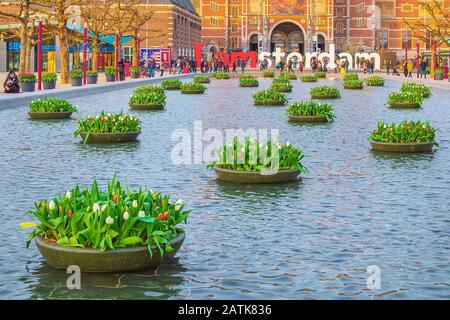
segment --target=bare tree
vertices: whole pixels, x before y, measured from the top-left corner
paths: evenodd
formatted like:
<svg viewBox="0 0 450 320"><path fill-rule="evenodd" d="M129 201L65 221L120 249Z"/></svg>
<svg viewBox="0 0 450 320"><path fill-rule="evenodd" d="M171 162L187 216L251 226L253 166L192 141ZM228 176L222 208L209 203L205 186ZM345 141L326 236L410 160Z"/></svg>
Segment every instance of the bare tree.
<svg viewBox="0 0 450 320"><path fill-rule="evenodd" d="M12 19L20 24L20 45L19 68L19 72L26 72L30 70L27 67L27 60L28 54L27 50L28 34L28 25L30 21L31 8L32 0L22 0L17 4L18 8L18 12L16 13L8 12L4 10L0 10L0 16ZM10 6L10 3L0 3L0 7L5 6Z"/></svg>
<svg viewBox="0 0 450 320"><path fill-rule="evenodd" d="M431 1L419 1L418 5L424 12L428 14L432 21L431 24L429 20L422 21L418 20L413 22L404 19L405 24L411 29L413 36L427 43L432 40L436 40L438 46L442 44L446 43L446 39L450 34L450 14L444 6L444 2L433 0Z"/></svg>

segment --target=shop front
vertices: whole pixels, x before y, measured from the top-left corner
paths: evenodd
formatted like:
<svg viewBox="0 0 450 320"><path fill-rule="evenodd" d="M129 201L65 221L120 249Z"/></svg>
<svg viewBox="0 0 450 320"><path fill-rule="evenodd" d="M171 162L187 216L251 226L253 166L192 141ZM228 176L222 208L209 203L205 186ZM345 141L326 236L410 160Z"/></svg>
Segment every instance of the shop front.
<svg viewBox="0 0 450 320"><path fill-rule="evenodd" d="M114 57L115 53L114 46L107 44L99 46L98 61L98 72L104 71L105 68L114 66L115 61ZM69 67L72 71L72 69L80 69L83 63L83 43L73 44L74 45L69 46ZM92 70L92 60L93 55L92 50L92 46L89 42L87 45L87 69Z"/></svg>

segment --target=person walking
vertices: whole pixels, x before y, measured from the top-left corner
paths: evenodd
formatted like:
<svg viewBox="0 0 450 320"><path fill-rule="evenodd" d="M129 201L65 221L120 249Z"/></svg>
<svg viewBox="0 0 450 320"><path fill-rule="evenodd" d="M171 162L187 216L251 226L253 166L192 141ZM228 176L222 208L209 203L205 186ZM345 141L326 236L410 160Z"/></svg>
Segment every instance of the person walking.
<svg viewBox="0 0 450 320"><path fill-rule="evenodd" d="M163 77L165 69L165 61L162 57L161 59L160 68L160 77Z"/></svg>
<svg viewBox="0 0 450 320"><path fill-rule="evenodd" d="M288 64L288 72L293 72L291 73L295 72L293 70L293 63L292 59L289 59Z"/></svg>
<svg viewBox="0 0 450 320"><path fill-rule="evenodd" d="M118 63L119 80L122 81L126 80L125 79L125 65L123 59L119 59L121 60Z"/></svg>
<svg viewBox="0 0 450 320"><path fill-rule="evenodd" d="M304 64L303 60L301 61L300 61L299 65L299 69L300 73L303 73L304 68Z"/></svg>
<svg viewBox="0 0 450 320"><path fill-rule="evenodd" d="M420 63L420 77L421 79L423 75L426 80L426 74L427 64L426 60L422 59L422 61Z"/></svg>
<svg viewBox="0 0 450 320"><path fill-rule="evenodd" d="M404 76L406 77L408 76L408 72L407 63L406 61L403 61L402 66Z"/></svg>
<svg viewBox="0 0 450 320"><path fill-rule="evenodd" d="M155 72L156 64L154 59L152 58L154 57L150 57L150 58L148 62L149 77L152 78L155 76Z"/></svg>
<svg viewBox="0 0 450 320"><path fill-rule="evenodd" d="M349 71L349 62L347 58L344 63L344 67L345 73L348 73Z"/></svg>
<svg viewBox="0 0 450 320"><path fill-rule="evenodd" d="M388 62L387 60L386 67L387 75L391 74L390 73L390 70L392 66L392 62L390 59Z"/></svg>
<svg viewBox="0 0 450 320"><path fill-rule="evenodd" d="M15 72L14 71L10 71L7 76L3 85L5 94L6 93L19 93L20 91L20 87L18 78Z"/></svg>
<svg viewBox="0 0 450 320"><path fill-rule="evenodd" d="M409 60L407 64L408 77L411 78L412 78L413 64L411 60Z"/></svg>

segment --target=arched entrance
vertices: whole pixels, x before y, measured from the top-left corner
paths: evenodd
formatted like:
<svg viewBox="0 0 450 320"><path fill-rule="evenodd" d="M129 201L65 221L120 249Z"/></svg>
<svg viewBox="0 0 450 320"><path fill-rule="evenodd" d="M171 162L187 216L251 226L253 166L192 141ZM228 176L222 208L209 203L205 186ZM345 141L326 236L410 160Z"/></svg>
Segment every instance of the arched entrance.
<svg viewBox="0 0 450 320"><path fill-rule="evenodd" d="M288 53L293 52L299 52L304 55L304 32L299 26L294 23L290 22L283 22L275 26L271 33L270 40L270 48L272 52L277 48L279 48L284 52Z"/></svg>
<svg viewBox="0 0 450 320"><path fill-rule="evenodd" d="M250 38L249 45L249 51L253 51L257 52L258 50L258 36L257 34L253 34Z"/></svg>
<svg viewBox="0 0 450 320"><path fill-rule="evenodd" d="M318 36L317 34L317 47L318 51L323 52L325 51L325 37L323 35L319 34Z"/></svg>

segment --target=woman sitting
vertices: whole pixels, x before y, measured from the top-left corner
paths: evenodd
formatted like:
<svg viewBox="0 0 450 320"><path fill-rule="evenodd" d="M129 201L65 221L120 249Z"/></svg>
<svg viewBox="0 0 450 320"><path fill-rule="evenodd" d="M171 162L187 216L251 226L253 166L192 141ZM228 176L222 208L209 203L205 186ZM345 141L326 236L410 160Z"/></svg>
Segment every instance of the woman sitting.
<svg viewBox="0 0 450 320"><path fill-rule="evenodd" d="M14 71L10 71L7 76L5 81L3 85L5 93L19 93L20 91L19 81L17 76Z"/></svg>

